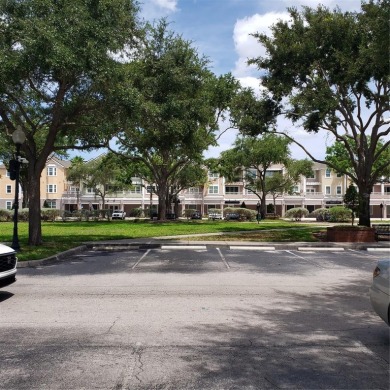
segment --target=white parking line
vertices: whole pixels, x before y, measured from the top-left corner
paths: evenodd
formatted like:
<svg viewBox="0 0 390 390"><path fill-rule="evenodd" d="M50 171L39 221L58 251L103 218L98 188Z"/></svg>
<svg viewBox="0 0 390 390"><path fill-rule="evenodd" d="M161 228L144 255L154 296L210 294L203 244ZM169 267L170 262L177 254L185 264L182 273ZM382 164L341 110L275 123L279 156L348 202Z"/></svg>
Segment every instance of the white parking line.
<svg viewBox="0 0 390 390"><path fill-rule="evenodd" d="M222 260L222 261L228 270L229 268L230 270L230 267L228 263L222 253L219 248L216 248Z"/></svg>
<svg viewBox="0 0 390 390"><path fill-rule="evenodd" d="M131 269L135 269L136 266L144 259L151 250L152 249L148 249L137 262L133 265Z"/></svg>
<svg viewBox="0 0 390 390"><path fill-rule="evenodd" d="M311 261L307 258L300 256L289 250L286 250L285 252L290 254L316 267L323 269L325 269L324 267L316 263ZM309 252L304 252L307 253L311 253Z"/></svg>
<svg viewBox="0 0 390 390"><path fill-rule="evenodd" d="M275 249L275 247L257 246L230 246L230 249L233 250L255 250L274 251Z"/></svg>
<svg viewBox="0 0 390 390"><path fill-rule="evenodd" d="M367 251L371 251L375 252L380 251L385 251L389 253L390 253L390 248L386 248L384 247L382 248L367 248Z"/></svg>
<svg viewBox="0 0 390 390"><path fill-rule="evenodd" d="M336 251L334 252L344 251L344 248L332 247L298 247L298 251Z"/></svg>
<svg viewBox="0 0 390 390"><path fill-rule="evenodd" d="M181 245L176 246L174 245L162 245L161 248L162 250L175 249L185 249L183 250L192 249L205 250L208 248L204 245L195 245L191 246Z"/></svg>

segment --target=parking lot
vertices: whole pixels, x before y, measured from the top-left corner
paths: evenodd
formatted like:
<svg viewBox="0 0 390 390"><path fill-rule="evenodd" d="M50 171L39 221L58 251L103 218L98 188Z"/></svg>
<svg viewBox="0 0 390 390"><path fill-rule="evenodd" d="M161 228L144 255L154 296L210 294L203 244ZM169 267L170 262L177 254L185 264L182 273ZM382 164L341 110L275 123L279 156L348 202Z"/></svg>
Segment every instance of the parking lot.
<svg viewBox="0 0 390 390"><path fill-rule="evenodd" d="M352 250L275 250L269 248L193 246L177 247L170 245L157 248L116 251L85 251L64 261L42 266L19 269L16 283L0 291L0 389L8 389L314 389L389 389L389 328L371 309L368 292L376 259L389 253Z"/></svg>

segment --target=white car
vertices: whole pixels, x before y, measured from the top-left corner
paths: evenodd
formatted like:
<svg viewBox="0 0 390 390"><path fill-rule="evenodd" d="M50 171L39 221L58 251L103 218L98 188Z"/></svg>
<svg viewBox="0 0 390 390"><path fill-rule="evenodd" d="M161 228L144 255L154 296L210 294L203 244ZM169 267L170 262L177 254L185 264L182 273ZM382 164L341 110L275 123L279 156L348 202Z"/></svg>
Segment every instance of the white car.
<svg viewBox="0 0 390 390"><path fill-rule="evenodd" d="M373 279L372 284L369 290L370 292L370 298L372 306L376 313L390 326L390 259L384 259L378 261L377 265L373 273Z"/></svg>
<svg viewBox="0 0 390 390"><path fill-rule="evenodd" d="M111 219L123 219L121 220L125 219L126 213L127 212L121 211L114 211L111 217L113 218Z"/></svg>
<svg viewBox="0 0 390 390"><path fill-rule="evenodd" d="M213 212L208 214L208 219L216 220L217 219L221 220L223 219L223 215L221 213L215 212Z"/></svg>
<svg viewBox="0 0 390 390"><path fill-rule="evenodd" d="M16 281L17 264L17 260L16 253L12 248L7 246L3 244L0 244L0 287L4 287Z"/></svg>

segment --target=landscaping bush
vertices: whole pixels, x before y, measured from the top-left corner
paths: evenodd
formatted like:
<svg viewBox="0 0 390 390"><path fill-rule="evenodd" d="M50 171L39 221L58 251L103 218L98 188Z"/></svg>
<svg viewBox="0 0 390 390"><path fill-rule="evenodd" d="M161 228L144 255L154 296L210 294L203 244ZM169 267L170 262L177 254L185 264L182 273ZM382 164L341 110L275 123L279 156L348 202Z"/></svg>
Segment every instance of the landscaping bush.
<svg viewBox="0 0 390 390"><path fill-rule="evenodd" d="M67 217L68 218L69 218L73 216L72 212L71 211L63 210L61 214L62 220L65 221Z"/></svg>
<svg viewBox="0 0 390 390"><path fill-rule="evenodd" d="M61 215L61 211L57 209L49 208L42 208L41 211L41 216L42 220L46 221L50 221L54 222L58 216L59 217Z"/></svg>
<svg viewBox="0 0 390 390"><path fill-rule="evenodd" d="M290 218L292 220L299 221L304 217L306 217L309 213L309 211L305 208L294 208L287 210L287 211L285 215L286 218Z"/></svg>
<svg viewBox="0 0 390 390"><path fill-rule="evenodd" d="M249 209L245 208L239 208L237 211L240 216L240 219L243 220L252 221L256 220L257 212L254 210Z"/></svg>
<svg viewBox="0 0 390 390"><path fill-rule="evenodd" d="M194 209L185 209L183 213L183 216L187 218L187 219L191 218L191 216L198 210Z"/></svg>
<svg viewBox="0 0 390 390"><path fill-rule="evenodd" d="M18 221L27 222L29 218L29 209L27 208L22 209L18 210Z"/></svg>
<svg viewBox="0 0 390 390"><path fill-rule="evenodd" d="M239 215L239 219L243 221L245 220L252 221L256 219L257 212L254 210L249 209L245 208L240 208L228 207L223 209L223 215L226 216L226 214L231 213L235 213Z"/></svg>
<svg viewBox="0 0 390 390"><path fill-rule="evenodd" d="M329 210L328 208L317 208L319 209L315 209L311 214L319 221L327 221L330 219L330 215Z"/></svg>
<svg viewBox="0 0 390 390"><path fill-rule="evenodd" d="M145 212L144 209L140 208L132 208L134 209L130 210L129 216L132 217L143 217L145 216Z"/></svg>
<svg viewBox="0 0 390 390"><path fill-rule="evenodd" d="M110 220L111 214L112 216L112 211L109 209L100 209L102 210L98 210L99 214L102 219L105 219Z"/></svg>
<svg viewBox="0 0 390 390"><path fill-rule="evenodd" d="M351 220L352 216L352 211L349 209L345 207L341 206L334 206L336 207L331 207L329 210L329 215L330 219L328 219L332 222L347 222Z"/></svg>
<svg viewBox="0 0 390 390"><path fill-rule="evenodd" d="M273 214L275 213L275 209L274 204L271 203L267 205L266 208L266 213L269 214Z"/></svg>
<svg viewBox="0 0 390 390"><path fill-rule="evenodd" d="M11 221L13 216L13 215L12 211L5 209L0 209L0 222L4 222Z"/></svg>

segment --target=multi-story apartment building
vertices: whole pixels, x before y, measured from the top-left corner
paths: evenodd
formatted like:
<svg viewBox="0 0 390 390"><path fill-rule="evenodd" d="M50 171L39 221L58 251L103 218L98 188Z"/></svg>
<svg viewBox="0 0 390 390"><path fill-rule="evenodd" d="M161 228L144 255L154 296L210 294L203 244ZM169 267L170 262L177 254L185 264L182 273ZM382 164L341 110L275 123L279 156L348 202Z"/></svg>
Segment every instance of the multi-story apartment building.
<svg viewBox="0 0 390 390"><path fill-rule="evenodd" d="M311 211L320 208L342 204L344 195L349 183L346 176L337 174L324 165L315 163L312 177L302 177L296 187L293 195L284 195L276 198L276 213L283 216L288 209L295 207L304 207ZM211 209L222 209L226 207L239 207L244 203L247 208L256 209L259 198L246 187L245 179L242 177L233 182L228 182L222 177L215 173L209 172L208 181L205 185L186 189L179 194L179 213L186 209L194 209L205 215ZM80 188L67 180L67 172L71 163L52 156L48 161L41 177L41 205L47 207L70 211L82 208L87 209L100 209L104 206L102 199L97 196L93 189L82 186ZM133 178L133 185L129 190L114 192L108 192L105 201L105 208L113 210L124 210L129 216L132 209L141 208L146 210L155 209L158 203L158 197L150 190L150 186L138 178ZM371 195L371 216L375 218L390 218L390 183L379 183L373 187ZM9 175L4 165L0 163L0 209L11 209L14 201L15 182L10 180ZM270 176L273 172L284 170L282 165L274 165L269 171ZM270 195L267 199L267 205L274 202ZM21 192L20 199L24 196Z"/></svg>

